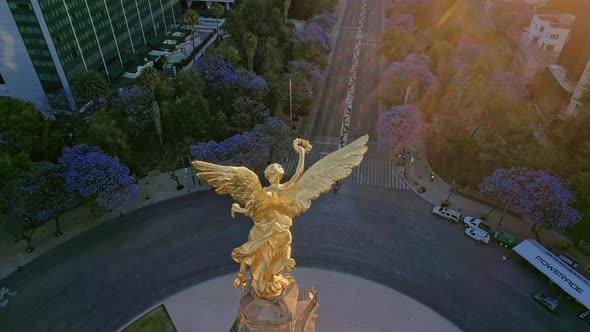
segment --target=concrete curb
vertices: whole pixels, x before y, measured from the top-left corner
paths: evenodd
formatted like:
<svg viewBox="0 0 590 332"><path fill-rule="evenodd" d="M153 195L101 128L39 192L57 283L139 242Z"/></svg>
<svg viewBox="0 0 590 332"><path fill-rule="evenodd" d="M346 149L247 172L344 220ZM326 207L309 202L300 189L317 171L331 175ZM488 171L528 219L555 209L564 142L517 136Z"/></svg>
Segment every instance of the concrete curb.
<svg viewBox="0 0 590 332"><path fill-rule="evenodd" d="M438 203L433 202L433 200L429 198L423 193L419 193L412 182L411 179L407 178L403 176L403 173L400 173L400 169L399 167L395 167L395 171L399 174L398 175L410 189L411 190L423 199L434 206L438 205Z"/></svg>

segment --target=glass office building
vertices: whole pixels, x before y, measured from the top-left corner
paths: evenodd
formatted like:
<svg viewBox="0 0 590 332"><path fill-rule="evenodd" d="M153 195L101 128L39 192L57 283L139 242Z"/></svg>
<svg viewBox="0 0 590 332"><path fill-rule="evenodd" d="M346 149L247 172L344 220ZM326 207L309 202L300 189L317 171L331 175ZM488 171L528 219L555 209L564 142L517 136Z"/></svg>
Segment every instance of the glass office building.
<svg viewBox="0 0 590 332"><path fill-rule="evenodd" d="M34 102L43 108L47 107L46 94L63 88L69 94L71 84L77 75L88 70L95 70L103 73L110 80L117 78L125 72L125 67L146 56L150 49L156 48L177 25L183 24L179 0L0 0L0 95L7 95L24 99Z"/></svg>

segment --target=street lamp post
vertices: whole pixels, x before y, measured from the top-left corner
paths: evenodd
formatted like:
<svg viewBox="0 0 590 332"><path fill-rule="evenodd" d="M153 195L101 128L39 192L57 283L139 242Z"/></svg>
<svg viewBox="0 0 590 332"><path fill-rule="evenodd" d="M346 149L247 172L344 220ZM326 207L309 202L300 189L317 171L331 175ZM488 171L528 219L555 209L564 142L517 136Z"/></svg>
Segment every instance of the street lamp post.
<svg viewBox="0 0 590 332"><path fill-rule="evenodd" d="M294 128L293 123L293 119L292 102L292 79L289 79L289 99L290 115L290 119L291 127L292 131Z"/></svg>
<svg viewBox="0 0 590 332"><path fill-rule="evenodd" d="M187 192L190 192L190 189L188 179L188 170L185 164L184 159L182 156L181 158L180 158L184 168L184 174L187 190Z"/></svg>

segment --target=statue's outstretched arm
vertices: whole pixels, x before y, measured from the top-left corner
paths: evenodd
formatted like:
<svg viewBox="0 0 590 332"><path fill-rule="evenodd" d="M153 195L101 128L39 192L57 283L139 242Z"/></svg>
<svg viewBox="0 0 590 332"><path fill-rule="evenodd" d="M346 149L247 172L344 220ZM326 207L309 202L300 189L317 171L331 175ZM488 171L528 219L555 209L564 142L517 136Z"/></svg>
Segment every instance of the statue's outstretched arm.
<svg viewBox="0 0 590 332"><path fill-rule="evenodd" d="M292 187L299 179L302 175L304 171L305 161L305 154L310 151L312 147L310 143L306 140L300 139L295 139L293 142L293 146L296 152L298 152L299 158L297 166L295 173L290 180L282 185L282 189L288 189Z"/></svg>

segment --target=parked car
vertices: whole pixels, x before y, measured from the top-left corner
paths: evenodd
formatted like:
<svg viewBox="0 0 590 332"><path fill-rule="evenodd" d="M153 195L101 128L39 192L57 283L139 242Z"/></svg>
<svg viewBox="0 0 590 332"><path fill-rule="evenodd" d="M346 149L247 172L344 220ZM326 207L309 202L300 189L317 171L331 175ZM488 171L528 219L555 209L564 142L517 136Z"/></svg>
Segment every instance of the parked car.
<svg viewBox="0 0 590 332"><path fill-rule="evenodd" d="M460 222L461 213L458 211L444 207L439 206L435 206L432 211L433 215L441 217L450 221L456 222Z"/></svg>
<svg viewBox="0 0 590 332"><path fill-rule="evenodd" d="M499 232L501 233L496 233L495 237L499 244L507 248L511 248L515 246L516 242L515 238L512 234L505 232Z"/></svg>
<svg viewBox="0 0 590 332"><path fill-rule="evenodd" d="M573 268L577 268L579 266L579 262L574 258L565 253L562 253L557 257L561 260L568 265Z"/></svg>
<svg viewBox="0 0 590 332"><path fill-rule="evenodd" d="M476 228L483 230L485 233L489 233L491 231L491 227L484 223L479 219L468 216L466 216L463 220L465 227Z"/></svg>
<svg viewBox="0 0 590 332"><path fill-rule="evenodd" d="M542 294L543 293L535 293L533 297L535 301L548 310L555 313L559 311L559 302L555 299Z"/></svg>
<svg viewBox="0 0 590 332"><path fill-rule="evenodd" d="M466 235L481 244L489 244L490 239L490 235L482 230L477 228L471 228L469 227L465 229L465 235Z"/></svg>

